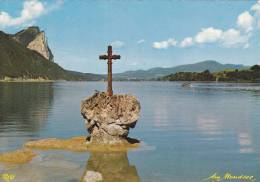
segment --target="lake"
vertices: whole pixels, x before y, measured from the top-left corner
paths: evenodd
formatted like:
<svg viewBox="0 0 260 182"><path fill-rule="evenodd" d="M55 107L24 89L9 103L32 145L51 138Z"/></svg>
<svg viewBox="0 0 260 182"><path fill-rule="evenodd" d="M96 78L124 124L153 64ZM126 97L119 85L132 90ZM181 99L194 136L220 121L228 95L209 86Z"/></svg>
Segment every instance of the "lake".
<svg viewBox="0 0 260 182"><path fill-rule="evenodd" d="M105 181L111 181L177 182L199 182L215 173L222 176L227 172L237 175L253 175L260 182L260 84L210 83L194 83L188 88L183 88L180 82L114 82L114 93L130 93L138 98L141 103L141 116L135 128L131 130L129 136L141 140L142 144L139 149L131 150L126 153L81 153L55 150L43 151L36 151L39 155L28 164L12 166L0 164L0 173L10 173L16 176L14 181L34 182L48 181L77 182L89 171L96 171L101 173ZM80 101L89 96L96 90L106 90L106 82L55 82L53 83L0 83L0 153L21 148L24 143L31 140L54 137L61 138L68 138L74 136L87 135L82 117L80 113Z"/></svg>

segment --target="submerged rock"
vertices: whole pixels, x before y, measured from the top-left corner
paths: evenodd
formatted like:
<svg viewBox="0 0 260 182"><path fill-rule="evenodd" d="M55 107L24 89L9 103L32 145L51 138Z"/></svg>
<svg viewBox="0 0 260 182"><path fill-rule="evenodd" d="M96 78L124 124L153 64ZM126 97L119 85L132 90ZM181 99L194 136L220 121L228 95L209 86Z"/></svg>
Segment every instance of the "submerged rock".
<svg viewBox="0 0 260 182"><path fill-rule="evenodd" d="M9 152L8 152L0 154L0 162L4 163L15 164L19 164L26 163L32 160L37 154L31 150L29 149L20 149L15 151Z"/></svg>
<svg viewBox="0 0 260 182"><path fill-rule="evenodd" d="M102 181L103 179L102 174L98 173L100 172L91 171L87 171L85 176L83 177L82 182L93 182Z"/></svg>
<svg viewBox="0 0 260 182"><path fill-rule="evenodd" d="M130 128L134 128L139 117L140 109L140 104L136 97L127 94L121 95L117 95L109 96L104 92L97 92L93 95L82 102L81 107L81 113L85 120L85 124L87 129L90 134L89 141L92 143L96 143L111 144L124 142L128 140L127 136L128 136Z"/></svg>
<svg viewBox="0 0 260 182"><path fill-rule="evenodd" d="M129 149L133 149L139 147L139 141L134 139L129 139L130 142L126 141L122 141L121 143L116 143L108 145L97 145L94 143L90 143L86 142L86 137L84 136L77 136L79 137L74 137L66 139L49 138L45 139L38 140L32 141L25 143L24 147L28 148L28 149L49 150L53 149L56 150L66 150L78 152L93 151L122 151L126 151Z"/></svg>

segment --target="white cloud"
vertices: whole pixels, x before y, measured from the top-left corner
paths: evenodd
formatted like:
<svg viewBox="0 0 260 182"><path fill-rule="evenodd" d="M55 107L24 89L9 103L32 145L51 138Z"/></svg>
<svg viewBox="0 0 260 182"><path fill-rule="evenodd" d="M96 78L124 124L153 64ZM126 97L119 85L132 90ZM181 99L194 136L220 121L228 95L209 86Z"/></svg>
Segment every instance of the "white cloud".
<svg viewBox="0 0 260 182"><path fill-rule="evenodd" d="M260 13L260 1L257 2L257 3L252 6L251 10L256 12L259 13Z"/></svg>
<svg viewBox="0 0 260 182"><path fill-rule="evenodd" d="M63 3L63 1L61 0L56 1L56 3L52 4L49 8L44 5L43 3L38 0L25 0L23 4L23 8L20 13L20 16L16 17L12 17L9 13L2 11L0 13L0 26L6 27L9 26L18 26L26 24L30 24L36 20L34 19L36 19L42 15L54 9L55 9Z"/></svg>
<svg viewBox="0 0 260 182"><path fill-rule="evenodd" d="M111 46L114 48L122 48L124 46L124 42L117 40L113 42L112 41Z"/></svg>
<svg viewBox="0 0 260 182"><path fill-rule="evenodd" d="M173 38L171 38L169 39L164 41L158 42L154 42L153 44L153 48L158 49L166 49L171 46L176 46L178 42Z"/></svg>
<svg viewBox="0 0 260 182"><path fill-rule="evenodd" d="M187 47L193 45L193 38L192 37L188 37L186 38L180 43L180 47Z"/></svg>
<svg viewBox="0 0 260 182"><path fill-rule="evenodd" d="M212 27L208 28L202 29L203 30L193 37L188 37L183 40L179 45L182 48L194 45L195 44L205 44L214 43L219 45L223 47L229 48L243 46L241 47L246 48L250 47L248 42L251 35L250 33L246 34L240 34L242 33L238 30L232 28L225 31L220 29L216 29Z"/></svg>
<svg viewBox="0 0 260 182"><path fill-rule="evenodd" d="M64 4L64 0L55 0L55 3L49 5L46 10L46 13L50 12L57 9L63 5Z"/></svg>
<svg viewBox="0 0 260 182"><path fill-rule="evenodd" d="M212 27L208 27L210 28L205 28L200 31L202 32L200 32L196 35L194 39L195 39L195 42L200 44L205 43L213 43L217 41L221 38L223 31L219 29L216 29Z"/></svg>
<svg viewBox="0 0 260 182"><path fill-rule="evenodd" d="M141 44L145 42L145 40L143 39L141 39L137 41L137 44Z"/></svg>
<svg viewBox="0 0 260 182"><path fill-rule="evenodd" d="M184 38L177 46L183 48L190 46L200 44L214 44L218 45L222 47L231 48L239 47L246 48L250 47L249 39L250 39L255 30L260 29L260 0L251 7L250 11L244 11L243 13L239 14L236 21L237 27L233 28L225 29L213 28L215 27L202 28L200 32L196 33L195 36L189 37ZM174 39L167 39L169 40L158 42L154 42L152 47L159 49L166 49L170 46L176 46L178 42Z"/></svg>
<svg viewBox="0 0 260 182"><path fill-rule="evenodd" d="M237 21L237 25L242 28L245 32L249 32L253 30L254 17L247 11L246 11L242 13L238 16Z"/></svg>
<svg viewBox="0 0 260 182"><path fill-rule="evenodd" d="M251 10L253 11L255 20L257 27L258 28L260 28L260 1L257 2L257 3L252 6Z"/></svg>
<svg viewBox="0 0 260 182"><path fill-rule="evenodd" d="M248 42L250 35L251 34L241 35L240 31L233 29L228 29L227 31L223 32L223 33L220 39L220 43L225 47L229 47L227 48L233 47L237 47L241 45L244 45L244 48L248 48L249 46Z"/></svg>

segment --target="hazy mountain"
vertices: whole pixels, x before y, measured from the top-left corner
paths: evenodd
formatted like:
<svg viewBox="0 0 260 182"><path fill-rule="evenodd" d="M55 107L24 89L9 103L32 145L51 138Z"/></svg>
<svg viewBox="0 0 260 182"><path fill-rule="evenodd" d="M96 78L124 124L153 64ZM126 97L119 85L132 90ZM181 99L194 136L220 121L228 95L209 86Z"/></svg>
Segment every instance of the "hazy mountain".
<svg viewBox="0 0 260 182"><path fill-rule="evenodd" d="M189 64L172 67L166 68L158 67L145 70L127 71L122 73L116 74L114 74L114 78L117 79L144 79L149 79L156 78L179 72L201 72L205 70L209 70L210 72L221 71L228 69L242 69L246 67L244 65L228 64L222 64L216 61L212 60L208 60L206 61L200 62L192 64Z"/></svg>

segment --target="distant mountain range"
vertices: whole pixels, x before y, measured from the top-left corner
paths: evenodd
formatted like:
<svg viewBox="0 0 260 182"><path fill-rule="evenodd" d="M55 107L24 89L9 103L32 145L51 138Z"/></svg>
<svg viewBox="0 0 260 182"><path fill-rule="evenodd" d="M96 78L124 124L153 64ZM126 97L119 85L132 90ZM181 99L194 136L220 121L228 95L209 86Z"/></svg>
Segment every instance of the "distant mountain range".
<svg viewBox="0 0 260 182"><path fill-rule="evenodd" d="M173 67L166 68L158 67L145 70L127 71L122 73L116 74L114 74L114 78L118 80L134 80L136 79L147 80L155 78L161 77L179 72L201 72L207 70L211 72L221 71L229 69L242 69L247 68L246 66L238 64L222 64L216 61L212 60L209 60L205 61L192 64L181 65Z"/></svg>
<svg viewBox="0 0 260 182"><path fill-rule="evenodd" d="M94 81L106 79L106 75L99 74L83 73L66 70L54 62L54 57L48 45L44 31L40 31L39 27L34 26L20 31L15 34L7 34L1 31L0 32L0 80L7 79L35 79L58 80L70 80L83 81L87 80ZM222 64L212 60L210 60L192 64L182 65L174 67L166 68L159 67L146 70L127 71L122 73L113 74L113 80L149 80L154 79L179 72L201 72L208 69L211 72L222 71L228 69L242 69L247 68L243 65L227 64Z"/></svg>

